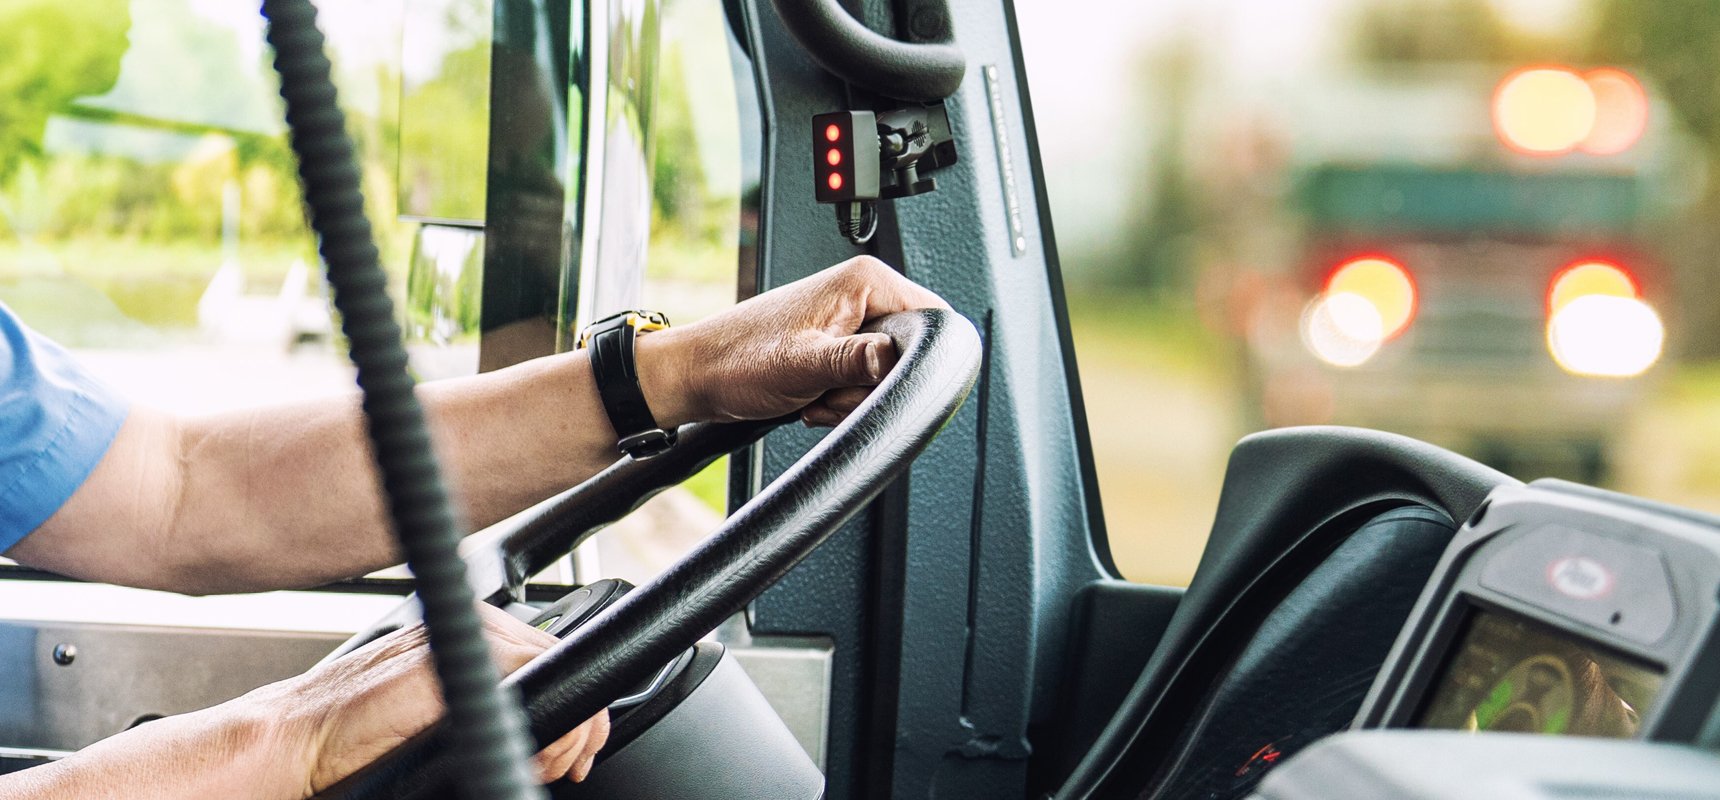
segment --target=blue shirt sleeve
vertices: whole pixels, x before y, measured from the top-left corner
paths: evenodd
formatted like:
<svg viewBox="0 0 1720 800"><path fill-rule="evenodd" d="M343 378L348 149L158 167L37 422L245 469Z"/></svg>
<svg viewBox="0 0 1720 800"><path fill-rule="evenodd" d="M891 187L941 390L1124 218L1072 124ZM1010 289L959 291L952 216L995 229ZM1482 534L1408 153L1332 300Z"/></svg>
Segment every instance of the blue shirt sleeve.
<svg viewBox="0 0 1720 800"><path fill-rule="evenodd" d="M0 552L10 548L54 514L85 480L109 448L128 412L127 402L87 373L62 347L24 326L9 308L0 303Z"/></svg>

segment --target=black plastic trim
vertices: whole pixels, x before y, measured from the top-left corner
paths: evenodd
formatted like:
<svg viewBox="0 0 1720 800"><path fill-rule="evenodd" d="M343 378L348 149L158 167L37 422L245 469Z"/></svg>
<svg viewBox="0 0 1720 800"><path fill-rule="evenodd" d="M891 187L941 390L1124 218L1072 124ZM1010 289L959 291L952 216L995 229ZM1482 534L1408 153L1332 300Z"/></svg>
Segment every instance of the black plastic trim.
<svg viewBox="0 0 1720 800"><path fill-rule="evenodd" d="M724 657L725 649L723 645L715 642L699 642L688 655L678 657L673 674L656 694L636 707L613 717L609 739L593 763L601 764L611 755L626 747L677 707L703 684Z"/></svg>
<svg viewBox="0 0 1720 800"><path fill-rule="evenodd" d="M1232 452L1213 527L1197 572L1155 654L1092 749L1055 795L1060 800L1116 796L1119 792L1140 791L1147 773L1162 754L1153 747L1164 739L1162 731L1146 730L1160 717L1158 707L1189 702L1186 698L1166 698L1166 693L1190 667L1190 658L1219 627L1247 636L1246 625L1235 625L1240 602L1271 575L1294 575L1293 562L1305 564L1328 545L1335 546L1332 532L1390 507L1414 504L1436 509L1454 520L1468 518L1495 487L1521 484L1506 475L1445 450L1409 438L1377 431L1326 426L1274 430L1245 437Z"/></svg>

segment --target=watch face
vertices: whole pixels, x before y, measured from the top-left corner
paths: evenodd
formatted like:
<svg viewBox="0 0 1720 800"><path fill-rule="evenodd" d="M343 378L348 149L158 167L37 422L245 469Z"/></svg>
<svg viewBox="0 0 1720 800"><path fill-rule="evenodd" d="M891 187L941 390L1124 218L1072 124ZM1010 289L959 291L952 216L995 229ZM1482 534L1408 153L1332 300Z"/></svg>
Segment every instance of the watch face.
<svg viewBox="0 0 1720 800"><path fill-rule="evenodd" d="M633 327L637 333L651 332L671 327L668 317L661 312L641 309L632 309L615 313L588 324L580 333L576 349L585 349L596 335L607 330L618 330L624 327Z"/></svg>
<svg viewBox="0 0 1720 800"><path fill-rule="evenodd" d="M626 311L627 323L642 332L659 330L669 327L670 323L666 315L660 312L645 310Z"/></svg>

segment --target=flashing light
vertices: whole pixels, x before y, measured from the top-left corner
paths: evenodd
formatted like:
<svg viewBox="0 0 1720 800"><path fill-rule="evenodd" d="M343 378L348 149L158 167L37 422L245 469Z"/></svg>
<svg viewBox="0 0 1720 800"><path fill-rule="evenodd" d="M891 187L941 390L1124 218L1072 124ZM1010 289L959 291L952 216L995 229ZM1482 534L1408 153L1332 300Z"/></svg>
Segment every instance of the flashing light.
<svg viewBox="0 0 1720 800"><path fill-rule="evenodd" d="M1597 108L1596 94L1587 81L1575 71L1564 67L1535 67L1515 71L1503 80L1494 96L1493 111L1495 129L1502 142L1517 152L1534 155L1550 155L1571 152L1587 139L1596 128Z"/></svg>
<svg viewBox="0 0 1720 800"><path fill-rule="evenodd" d="M1350 292L1325 293L1314 300L1303 317L1302 332L1305 344L1313 354L1330 365L1346 368L1359 366L1372 358L1386 338L1384 322L1376 305L1366 297Z"/></svg>
<svg viewBox="0 0 1720 800"><path fill-rule="evenodd" d="M1495 130L1501 141L1511 150L1528 155L1558 155L1577 151L1600 156L1622 153L1636 144L1646 132L1649 113L1648 95L1640 82L1628 72L1614 68L1599 68L1581 73L1564 66L1543 66L1522 69L1508 75L1500 84L1493 98L1493 118Z"/></svg>
<svg viewBox="0 0 1720 800"><path fill-rule="evenodd" d="M1647 128L1649 109L1648 97L1642 85L1627 72L1613 68L1602 68L1589 71L1583 75L1596 100L1596 114L1593 131L1578 145L1583 152L1595 155L1613 155L1626 151L1641 139Z"/></svg>
<svg viewBox="0 0 1720 800"><path fill-rule="evenodd" d="M814 115L812 127L813 188L816 200L821 203L849 203L878 199L881 189L881 161L877 136L878 125L875 113L868 111L840 111Z"/></svg>
<svg viewBox="0 0 1720 800"><path fill-rule="evenodd" d="M1340 265L1329 277L1325 289L1327 295L1348 293L1359 297L1373 306L1382 326L1381 340L1391 339L1406 329L1414 317L1417 305L1416 287L1407 269L1399 263L1383 257L1371 256L1353 259Z"/></svg>
<svg viewBox="0 0 1720 800"><path fill-rule="evenodd" d="M1556 363L1567 372L1581 376L1624 378L1642 374L1660 358L1665 338L1664 325L1652 308L1640 299L1603 294L1588 294L1573 299L1557 310L1549 320L1547 332L1548 347Z"/></svg>
<svg viewBox="0 0 1720 800"><path fill-rule="evenodd" d="M1581 261L1568 266L1557 273L1550 283L1547 301L1548 315L1550 319L1572 301L1584 296L1597 295L1640 300L1640 290L1634 278L1621 267L1604 261Z"/></svg>
<svg viewBox="0 0 1720 800"><path fill-rule="evenodd" d="M1548 313L1547 340L1550 353L1560 367L1575 375L1603 377L1630 377L1643 373L1659 359L1664 343L1665 327L1651 306L1642 300L1636 279L1622 267L1603 261L1580 261L1559 271L1550 283L1547 302Z"/></svg>

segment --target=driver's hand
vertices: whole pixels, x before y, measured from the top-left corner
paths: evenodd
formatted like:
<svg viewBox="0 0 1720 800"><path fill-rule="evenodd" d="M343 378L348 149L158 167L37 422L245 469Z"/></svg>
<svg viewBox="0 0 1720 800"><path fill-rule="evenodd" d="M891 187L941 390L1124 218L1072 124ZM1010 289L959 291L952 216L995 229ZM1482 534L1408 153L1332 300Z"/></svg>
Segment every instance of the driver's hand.
<svg viewBox="0 0 1720 800"><path fill-rule="evenodd" d="M421 731L442 715L444 708L421 624L386 636L338 660L279 685L290 694L279 701L293 705L293 716L307 720L295 737L304 743L310 794L321 791L377 759ZM533 761L539 779L547 783L565 777L577 781L585 779L610 730L607 712L600 712L539 753ZM534 628L491 606L478 606L492 651L503 672L511 673L557 642L556 637Z"/></svg>
<svg viewBox="0 0 1720 800"><path fill-rule="evenodd" d="M889 337L881 333L858 334L863 325L880 316L917 308L950 308L940 297L910 281L876 258L858 257L796 282L755 297L697 323L643 336L637 345L642 387L656 419L665 425L691 421L730 421L770 418L796 412L810 425L835 425L853 410L892 368L898 356Z"/></svg>

